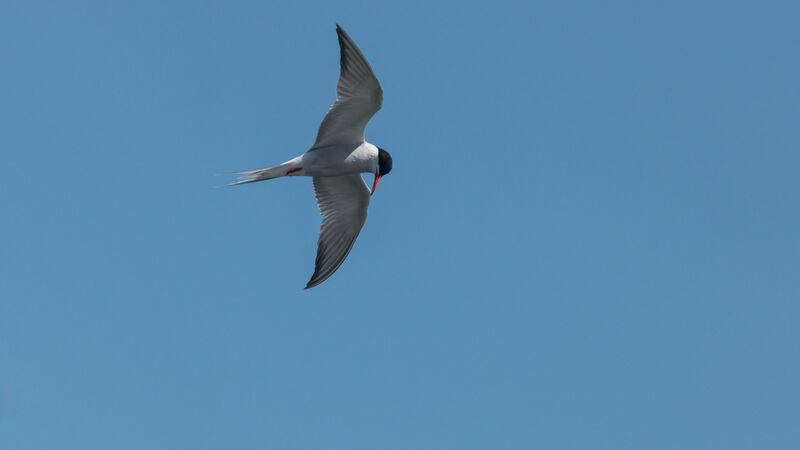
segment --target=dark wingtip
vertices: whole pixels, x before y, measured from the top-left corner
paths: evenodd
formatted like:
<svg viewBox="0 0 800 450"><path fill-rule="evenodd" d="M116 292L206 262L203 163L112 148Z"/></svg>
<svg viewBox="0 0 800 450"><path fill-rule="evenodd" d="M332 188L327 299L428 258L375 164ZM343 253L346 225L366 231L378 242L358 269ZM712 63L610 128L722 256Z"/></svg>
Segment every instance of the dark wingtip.
<svg viewBox="0 0 800 450"><path fill-rule="evenodd" d="M304 290L306 290L316 286L320 284L321 282L322 281L317 279L317 272L315 269L315 271L310 280L309 280L304 288Z"/></svg>

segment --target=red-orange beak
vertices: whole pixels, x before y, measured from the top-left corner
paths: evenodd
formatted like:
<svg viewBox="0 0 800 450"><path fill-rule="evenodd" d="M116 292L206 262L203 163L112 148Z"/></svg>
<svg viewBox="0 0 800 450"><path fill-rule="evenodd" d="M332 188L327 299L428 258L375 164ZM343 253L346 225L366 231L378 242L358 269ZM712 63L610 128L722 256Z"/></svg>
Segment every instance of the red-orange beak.
<svg viewBox="0 0 800 450"><path fill-rule="evenodd" d="M375 191L377 186L381 178L381 177L376 171L373 185L371 191L371 196Z"/></svg>

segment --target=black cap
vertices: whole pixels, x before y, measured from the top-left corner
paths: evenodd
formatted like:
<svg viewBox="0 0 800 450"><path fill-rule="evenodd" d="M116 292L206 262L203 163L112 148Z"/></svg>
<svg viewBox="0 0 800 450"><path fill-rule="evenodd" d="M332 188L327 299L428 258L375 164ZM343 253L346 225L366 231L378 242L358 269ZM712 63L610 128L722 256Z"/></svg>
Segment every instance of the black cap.
<svg viewBox="0 0 800 450"><path fill-rule="evenodd" d="M378 148L379 152L379 176L383 176L389 173L392 169L392 159L388 152L381 148Z"/></svg>

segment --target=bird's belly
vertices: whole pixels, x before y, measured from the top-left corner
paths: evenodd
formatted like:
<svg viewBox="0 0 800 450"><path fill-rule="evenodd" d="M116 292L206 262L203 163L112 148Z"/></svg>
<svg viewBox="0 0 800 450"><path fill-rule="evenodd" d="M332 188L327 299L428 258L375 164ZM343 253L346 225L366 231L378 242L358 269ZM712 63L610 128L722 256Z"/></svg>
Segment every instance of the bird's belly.
<svg viewBox="0 0 800 450"><path fill-rule="evenodd" d="M341 146L333 148L325 148L306 153L303 157L302 164L304 174L312 176L336 176L357 173L368 172L372 172L369 155L368 151L360 146L353 148L353 146Z"/></svg>

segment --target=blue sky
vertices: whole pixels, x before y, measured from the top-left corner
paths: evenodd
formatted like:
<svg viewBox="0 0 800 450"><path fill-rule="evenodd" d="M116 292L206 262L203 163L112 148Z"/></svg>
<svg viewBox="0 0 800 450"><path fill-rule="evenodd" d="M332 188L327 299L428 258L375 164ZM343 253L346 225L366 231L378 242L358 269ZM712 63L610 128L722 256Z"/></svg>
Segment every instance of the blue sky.
<svg viewBox="0 0 800 450"><path fill-rule="evenodd" d="M5 1L0 8L0 209L0 446L4 449L263 449L456 448L637 449L796 449L800 443L800 305L800 182L800 58L800 9L795 2L482 2L67 2ZM367 139L391 152L395 166L374 195L366 225L343 267L320 287L302 291L312 271L319 219L309 179L297 177L226 189L223 172L278 164L306 150L333 98L339 58L334 23L341 23L364 52L385 89L384 106L367 128Z"/></svg>

